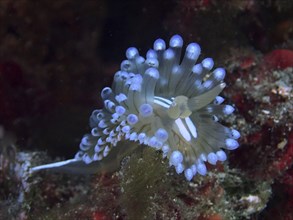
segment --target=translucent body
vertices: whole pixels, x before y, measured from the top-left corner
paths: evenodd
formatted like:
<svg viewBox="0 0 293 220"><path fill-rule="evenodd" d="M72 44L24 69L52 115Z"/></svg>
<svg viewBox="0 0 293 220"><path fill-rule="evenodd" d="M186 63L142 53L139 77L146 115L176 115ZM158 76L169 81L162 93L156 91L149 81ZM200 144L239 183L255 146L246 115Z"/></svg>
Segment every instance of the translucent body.
<svg viewBox="0 0 293 220"><path fill-rule="evenodd" d="M112 87L107 87L102 90L101 97L104 101L104 108L93 112L90 118L91 134L86 135L81 141L80 150L76 155L75 159L89 163L102 160L106 157L116 158L110 153L113 147L119 148L120 143L126 140L136 142L138 147L142 144L163 152L163 156L168 158L171 166L174 166L178 174L183 173L189 182L197 172L201 175L207 174L206 162L214 165L219 161L225 161L227 157L222 149L235 150L239 145L236 140L240 137L239 132L234 129L227 128L218 122L218 118L232 113L235 109L229 105L223 105L224 99L219 95L226 85L223 81L226 74L223 68L214 69L214 61L210 58L205 58L201 62L196 63L201 51L200 46L195 43L190 43L186 48L184 55L180 63L183 40L179 35L175 35L170 40L169 49L163 39L157 39L154 43L154 47L147 52L146 58L140 56L138 50L132 46L126 52L126 60L122 61L120 70L115 74Z"/></svg>

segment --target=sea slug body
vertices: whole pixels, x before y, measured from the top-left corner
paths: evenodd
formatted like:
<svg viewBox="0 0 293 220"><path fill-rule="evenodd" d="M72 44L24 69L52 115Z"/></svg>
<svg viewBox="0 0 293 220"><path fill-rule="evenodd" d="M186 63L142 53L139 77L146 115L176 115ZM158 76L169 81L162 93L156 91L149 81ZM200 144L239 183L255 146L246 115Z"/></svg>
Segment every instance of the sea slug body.
<svg viewBox="0 0 293 220"><path fill-rule="evenodd" d="M168 49L164 40L158 38L154 43L153 48L148 51L145 58L141 56L136 48L131 47L126 50L126 59L121 64L121 69L115 74L112 86L104 88L100 93L104 103L103 109L94 110L90 118L91 133L84 136L80 144L80 149L76 155L74 160L82 160L87 164L102 160L111 153L112 148L119 148L119 143L126 140L141 144L146 145L162 152L163 156L168 158L170 166L174 166L177 174L184 173L185 177L189 182L196 174L206 175L207 171L206 163L214 165L227 159L224 149L233 150L239 147L237 140L241 135L238 131L222 125L219 121L224 117L233 113L234 109L231 105L222 104L225 99L219 95L226 85L223 81L226 74L224 68L214 68L213 58L206 58L196 64L201 51L200 46L196 43L191 43L187 45L184 55L180 57L183 47L183 39L178 35L174 35L170 40Z"/></svg>

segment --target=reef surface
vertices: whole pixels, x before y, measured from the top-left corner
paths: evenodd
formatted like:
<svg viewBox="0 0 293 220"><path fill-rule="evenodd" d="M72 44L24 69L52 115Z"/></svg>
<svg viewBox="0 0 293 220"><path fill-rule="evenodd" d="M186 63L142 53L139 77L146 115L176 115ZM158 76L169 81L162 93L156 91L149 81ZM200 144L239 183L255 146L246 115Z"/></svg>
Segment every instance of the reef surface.
<svg viewBox="0 0 293 220"><path fill-rule="evenodd" d="M293 6L292 1L243 1L235 0L224 2L216 0L151 1L141 0L134 2L64 0L56 2L48 1L35 2L6 0L0 2L0 105L0 219L211 219L292 219L293 195L293 133L292 129L293 97L292 87L293 83L293 18L291 13ZM229 152L227 162L208 167L209 173L205 176L196 175L190 183L170 168L167 160L162 160L162 155L150 148L143 148L125 157L117 171L87 176L46 172L33 175L28 174L29 167L71 158L77 151L81 137L88 129L88 117L94 108L102 108L102 100L98 98L100 89L110 85L114 74L118 69L126 48L131 44L144 53L156 38L168 39L178 32L186 42L199 42L205 57L213 57L217 66L225 66L227 87L223 92L224 99L236 105L235 115L224 122L228 125L236 124L241 134L239 149Z"/></svg>

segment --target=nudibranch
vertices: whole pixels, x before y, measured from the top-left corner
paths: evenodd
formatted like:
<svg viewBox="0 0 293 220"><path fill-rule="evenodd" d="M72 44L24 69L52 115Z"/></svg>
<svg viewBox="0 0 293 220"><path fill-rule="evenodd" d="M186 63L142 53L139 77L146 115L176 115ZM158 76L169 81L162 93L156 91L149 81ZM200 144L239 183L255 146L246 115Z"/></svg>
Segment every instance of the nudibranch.
<svg viewBox="0 0 293 220"><path fill-rule="evenodd" d="M104 88L100 93L104 103L104 107L98 110L94 110L90 118L91 133L84 136L81 141L79 150L74 159L33 168L33 170L37 170L55 167L61 167L76 162L82 162L89 165L93 163L102 162L123 142L137 142L136 146L145 145L162 152L164 158L168 158L170 166L174 166L178 174L184 173L185 177L189 182L197 173L205 176L207 172L206 163L215 165L218 161L222 162L228 159L224 150L233 150L239 147L237 140L241 134L236 130L225 126L220 123L221 119L233 113L234 109L231 105L223 104L224 98L219 95L225 87L224 79L226 74L224 68L214 68L213 58L206 58L197 63L201 50L197 43L191 43L187 45L184 55L180 55L183 48L183 40L181 36L175 34L170 40L168 49L164 40L160 39L155 40L153 48L147 51L145 58L139 54L138 49L131 47L126 50L126 59L121 64L120 70L115 74L112 86Z"/></svg>

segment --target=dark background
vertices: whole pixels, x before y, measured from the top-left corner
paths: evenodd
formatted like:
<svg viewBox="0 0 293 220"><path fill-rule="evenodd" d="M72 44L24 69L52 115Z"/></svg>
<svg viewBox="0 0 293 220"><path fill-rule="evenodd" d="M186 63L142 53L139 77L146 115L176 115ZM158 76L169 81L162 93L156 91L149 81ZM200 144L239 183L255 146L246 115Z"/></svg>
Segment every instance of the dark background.
<svg viewBox="0 0 293 220"><path fill-rule="evenodd" d="M80 138L88 131L88 117L93 109L102 107L100 102L99 93L104 86L111 84L113 74L119 69L120 63L125 57L125 50L130 46L136 46L143 54L151 47L154 40L160 37L168 41L169 37L176 33L181 34L186 42L195 41L200 44L204 55L213 57L220 65L230 56L231 49L252 48L258 53L265 53L287 42L287 48L292 37L292 1L243 1L173 0L151 1L147 0L127 1L111 0L104 1L62 0L58 1L44 0L40 1L36 0L2 0L0 4L0 125L4 128L5 132L13 135L18 150L44 150L53 156L72 157L78 148Z"/></svg>

